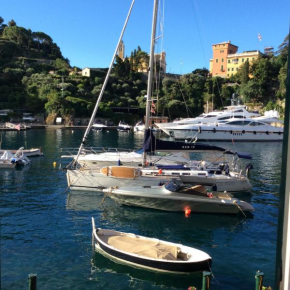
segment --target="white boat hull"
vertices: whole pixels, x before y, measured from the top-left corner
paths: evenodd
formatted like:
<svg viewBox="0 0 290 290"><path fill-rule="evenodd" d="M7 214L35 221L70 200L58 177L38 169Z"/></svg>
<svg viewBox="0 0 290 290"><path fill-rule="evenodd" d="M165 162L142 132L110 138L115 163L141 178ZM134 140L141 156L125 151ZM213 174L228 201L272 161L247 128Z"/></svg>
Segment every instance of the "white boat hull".
<svg viewBox="0 0 290 290"><path fill-rule="evenodd" d="M164 128L163 131L168 135L173 138L177 140L183 140L195 138L199 140L231 141L282 141L283 139L283 130L277 128L274 131L270 129L265 131L261 132L257 130L248 131L241 129L228 129L226 130L222 128L217 127L209 128L205 126L201 126L191 129L179 129L178 127Z"/></svg>
<svg viewBox="0 0 290 290"><path fill-rule="evenodd" d="M141 176L134 178L122 178L107 176L101 173L99 169L87 169L83 170L67 170L67 177L68 187L72 190L80 190L99 191L103 188L107 188L117 186L127 186L132 184L137 185L143 186L150 185L156 185L163 184L171 178L169 177L161 177Z"/></svg>

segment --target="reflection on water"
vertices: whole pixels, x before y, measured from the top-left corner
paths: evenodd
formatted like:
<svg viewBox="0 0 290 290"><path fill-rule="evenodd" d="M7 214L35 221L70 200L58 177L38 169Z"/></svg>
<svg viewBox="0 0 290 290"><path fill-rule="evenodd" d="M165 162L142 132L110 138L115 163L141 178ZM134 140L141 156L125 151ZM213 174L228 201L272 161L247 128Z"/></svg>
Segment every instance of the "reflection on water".
<svg viewBox="0 0 290 290"><path fill-rule="evenodd" d="M25 132L6 132L3 136L2 148L18 148L27 142L28 147L43 147L44 157L31 158L32 164L28 167L17 170L0 170L0 195L1 221L1 255L2 285L3 289L24 289L27 285L27 274L37 272L39 288L58 289L62 288L71 289L187 289L188 285L200 287L200 281L189 275L180 279L170 275L166 276L117 264L99 254L94 254L92 263L91 237L92 233L91 217L95 218L97 226L175 242L198 248L208 253L213 259L212 269L215 276L211 289L241 289L238 285L243 285L244 289L253 289L255 271L260 270L265 273L264 284L273 286L274 282L278 208L282 143L217 143L231 150L251 153L253 157L252 162L254 168L250 174L250 180L253 185L252 195L238 197L250 201L255 210L252 218L245 219L236 216L224 215L191 214L189 218L180 213L171 213L154 210L120 206L107 197L103 202L103 195L90 195L77 192L66 192L67 186L65 172L58 170L61 155L60 148L69 147L78 147L84 134L83 130L32 130ZM144 134L110 132L91 133L86 146L141 148ZM57 166L53 167L55 161Z"/></svg>

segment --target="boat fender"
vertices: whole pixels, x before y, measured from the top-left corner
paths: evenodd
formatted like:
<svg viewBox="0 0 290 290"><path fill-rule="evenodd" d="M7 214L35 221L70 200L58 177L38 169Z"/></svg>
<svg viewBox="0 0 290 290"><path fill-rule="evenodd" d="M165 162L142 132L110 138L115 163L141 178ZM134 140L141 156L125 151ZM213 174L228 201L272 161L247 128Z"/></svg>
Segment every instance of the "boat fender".
<svg viewBox="0 0 290 290"><path fill-rule="evenodd" d="M245 130L243 130L242 132L244 135L245 131Z"/></svg>
<svg viewBox="0 0 290 290"><path fill-rule="evenodd" d="M224 169L226 175L228 175L230 170L229 169L229 165L227 164L225 164Z"/></svg>
<svg viewBox="0 0 290 290"><path fill-rule="evenodd" d="M213 132L216 133L216 129L214 128L213 127Z"/></svg>
<svg viewBox="0 0 290 290"><path fill-rule="evenodd" d="M281 132L279 130L278 134L281 135Z"/></svg>
<svg viewBox="0 0 290 290"><path fill-rule="evenodd" d="M266 134L269 135L269 133L270 132L266 131Z"/></svg>
<svg viewBox="0 0 290 290"><path fill-rule="evenodd" d="M256 135L256 131L252 132Z"/></svg>
<svg viewBox="0 0 290 290"><path fill-rule="evenodd" d="M250 163L248 163L245 168L247 178L249 174L251 169L253 169L253 165Z"/></svg>
<svg viewBox="0 0 290 290"><path fill-rule="evenodd" d="M198 133L201 133L202 131L201 127L199 125L198 129Z"/></svg>
<svg viewBox="0 0 290 290"><path fill-rule="evenodd" d="M207 195L210 199L211 198L213 197L212 191L209 189L208 188Z"/></svg>
<svg viewBox="0 0 290 290"><path fill-rule="evenodd" d="M234 131L230 130L230 134L234 133L232 132Z"/></svg>
<svg viewBox="0 0 290 290"><path fill-rule="evenodd" d="M158 174L161 175L162 173L162 169L159 169Z"/></svg>

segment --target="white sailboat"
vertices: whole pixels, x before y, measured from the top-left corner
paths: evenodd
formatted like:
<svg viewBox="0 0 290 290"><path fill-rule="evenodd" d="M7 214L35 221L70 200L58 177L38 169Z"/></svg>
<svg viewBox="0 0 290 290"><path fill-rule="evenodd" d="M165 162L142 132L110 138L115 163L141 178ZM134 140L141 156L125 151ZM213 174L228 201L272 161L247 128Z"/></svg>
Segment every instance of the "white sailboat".
<svg viewBox="0 0 290 290"><path fill-rule="evenodd" d="M139 169L122 166L124 167L120 167L121 170L107 170L107 173L104 174L104 170L100 168L87 169L84 165L79 168L78 160L82 153L89 133L93 126L94 120L106 86L114 61L128 21L134 2L133 0L127 17L117 45L109 68L103 85L92 115L85 133L77 155L67 169L67 179L69 188L77 190L79 189L82 190L98 190L103 187L121 185L126 184L130 184L134 181L135 184L145 184L158 185L160 182L160 178L146 177L141 176L137 173ZM151 82L147 81L150 86L150 92L151 90ZM114 172L113 174L109 174L109 172ZM145 160L142 158L142 162Z"/></svg>
<svg viewBox="0 0 290 290"><path fill-rule="evenodd" d="M204 187L197 185L198 188L190 186L185 187L181 181L172 179L164 185L154 186L149 185L143 186L133 184L129 186L115 186L108 189L104 189L108 196L112 198L121 204L132 206L142 207L170 211L189 211L209 213L230 213L235 214L246 211L253 211L254 209L251 205L246 202L233 198L227 193L212 193L208 195ZM151 87L153 72L153 57L155 37L155 31L157 18L158 0L154 0L154 4L153 21L151 41L150 61L147 94L147 108L146 112L149 112L151 97ZM143 165L146 161L146 149L151 148L154 142L152 142L153 136L149 129L149 118L147 113L146 116L144 142L144 160ZM237 180L241 180L241 176L236 176ZM183 171L186 175L188 173Z"/></svg>
<svg viewBox="0 0 290 290"><path fill-rule="evenodd" d="M166 144L161 140L154 140L153 134L149 129L149 116L151 100L153 72L153 63L155 32L155 28L157 15L154 14L153 20L150 57L149 72L148 76L147 99L144 141L142 162L139 155L138 163L144 165L141 167L134 167L124 166L120 167L116 166L109 166L103 167L104 163L104 159L100 159L101 155L96 154L95 156L81 155L83 147L82 145L74 161L75 166L77 161L85 157L87 161L90 158L95 158L95 161L99 160L102 166L91 167L86 164L79 169L74 168L67 170L67 180L70 188L76 190L99 190L105 187L124 186L134 185L135 186L157 186L167 181L176 175L176 171L164 170L162 175L156 174L156 168L144 168L152 156L148 156L148 152L157 151L152 147L162 143L163 150L169 151L176 147L186 151L199 149L204 151L207 146L212 150L212 146L208 146L197 144L187 144L170 142L170 145ZM221 175L215 178L216 182L224 180L230 185L230 181L235 184L234 191L241 191L250 190L251 187L247 178L240 175ZM194 176L197 183L199 179L203 180L207 179L208 173L191 170L190 175ZM117 153L114 158L118 158L117 160L129 153L121 154ZM177 175L189 175L184 170L180 170ZM231 188L227 187L219 187L219 190L228 190ZM107 161L107 165L109 160L108 155L103 156ZM83 143L88 137L84 136ZM158 5L158 1L155 5L157 10ZM170 148L164 149L165 145ZM211 183L214 181L208 178ZM101 98L99 97L97 104ZM156 159L152 164L156 163Z"/></svg>

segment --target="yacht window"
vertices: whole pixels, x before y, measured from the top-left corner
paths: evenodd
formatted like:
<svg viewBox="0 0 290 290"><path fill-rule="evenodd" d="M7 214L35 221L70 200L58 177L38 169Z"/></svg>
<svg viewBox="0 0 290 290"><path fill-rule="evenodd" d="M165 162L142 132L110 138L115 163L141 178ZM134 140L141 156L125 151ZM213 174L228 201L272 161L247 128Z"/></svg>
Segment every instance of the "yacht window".
<svg viewBox="0 0 290 290"><path fill-rule="evenodd" d="M221 117L217 119L219 120L226 120L231 118L231 116L225 116L227 117Z"/></svg>
<svg viewBox="0 0 290 290"><path fill-rule="evenodd" d="M204 118L207 118L216 117L216 115L208 115L204 116Z"/></svg>
<svg viewBox="0 0 290 290"><path fill-rule="evenodd" d="M252 126L261 126L265 124L258 122L257 122L253 122L249 125Z"/></svg>
<svg viewBox="0 0 290 290"><path fill-rule="evenodd" d="M241 109L233 111L235 113L240 112L244 112L242 111L244 110Z"/></svg>
<svg viewBox="0 0 290 290"><path fill-rule="evenodd" d="M244 119L246 117L244 116L238 115L234 115L234 118Z"/></svg>
<svg viewBox="0 0 290 290"><path fill-rule="evenodd" d="M247 121L244 120L240 121L234 121L228 122L229 125L233 125L237 126L238 125L242 125L242 126L250 124L252 121Z"/></svg>

